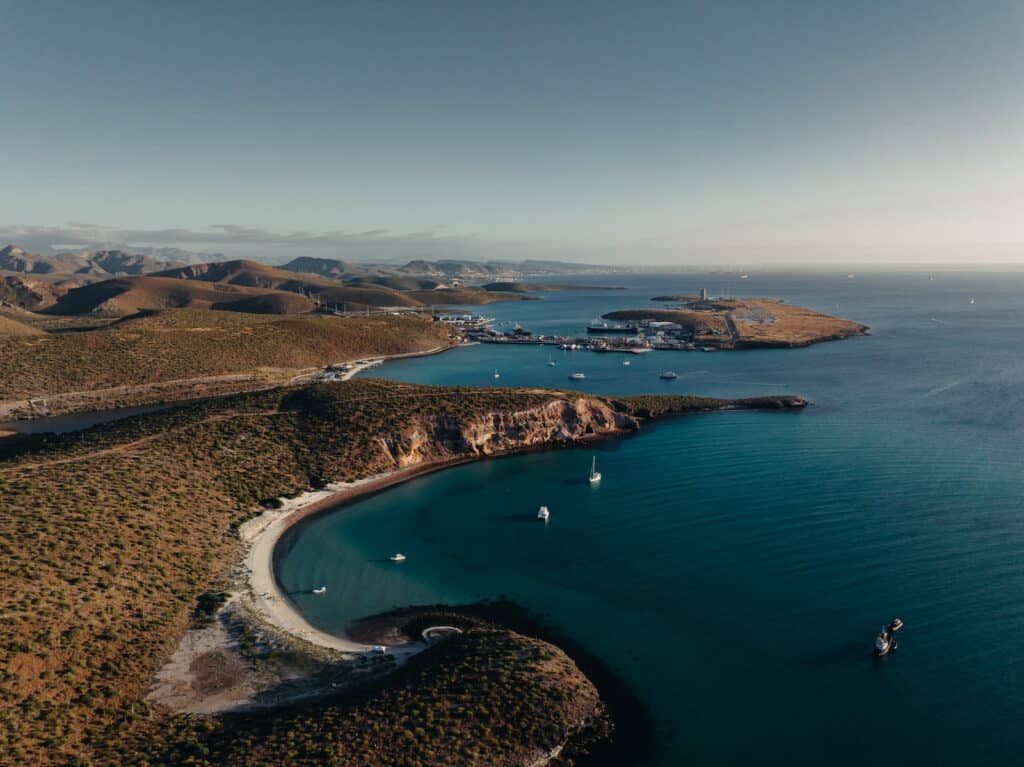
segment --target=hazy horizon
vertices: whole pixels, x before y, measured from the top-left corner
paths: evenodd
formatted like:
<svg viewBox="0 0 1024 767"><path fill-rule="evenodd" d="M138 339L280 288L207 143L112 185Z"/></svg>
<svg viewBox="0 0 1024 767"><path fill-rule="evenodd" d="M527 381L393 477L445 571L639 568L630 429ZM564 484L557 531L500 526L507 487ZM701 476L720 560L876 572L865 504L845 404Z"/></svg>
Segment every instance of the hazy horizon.
<svg viewBox="0 0 1024 767"><path fill-rule="evenodd" d="M524 3L494 6L467 2L306 4L285 9L273 4L14 3L0 12L15 50L0 72L0 140L7 150L0 158L0 241L46 252L65 244L171 247L279 262L301 255L357 260L538 258L612 265L683 266L1010 266L1024 263L1024 101L1016 96L1024 69L1024 6L1007 3L672 3Z"/></svg>

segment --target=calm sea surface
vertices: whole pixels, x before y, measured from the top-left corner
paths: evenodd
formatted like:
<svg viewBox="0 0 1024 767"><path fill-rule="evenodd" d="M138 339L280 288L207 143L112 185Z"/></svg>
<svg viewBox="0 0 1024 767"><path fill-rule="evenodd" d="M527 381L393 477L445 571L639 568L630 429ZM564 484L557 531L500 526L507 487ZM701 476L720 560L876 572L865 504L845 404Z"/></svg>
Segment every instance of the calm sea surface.
<svg viewBox="0 0 1024 767"><path fill-rule="evenodd" d="M437 384L570 387L569 372L587 373L580 389L601 393L677 392L739 396L785 392L806 395L815 405L802 413L715 413L647 425L640 434L587 447L488 461L421 478L315 520L289 538L279 577L301 610L320 628L341 631L354 619L399 606L508 596L544 616L615 668L649 705L657 725L658 755L653 764L863 764L875 758L894 764L1014 764L1024 752L1024 292L1024 275L959 274L807 275L775 273L742 280L726 275L630 276L591 281L626 285L627 291L545 293L541 301L486 306L486 313L540 332L581 332L587 320L614 308L646 305L653 294L731 287L736 293L773 296L870 324L872 336L802 349L703 354L662 351L632 358L555 350L551 369L546 348L465 347L439 356L386 364L374 376ZM870 645L880 624L898 615L906 622L898 651L882 661L871 657ZM585 480L594 453L605 479L595 488ZM546 526L532 518L541 503L552 509ZM399 549L409 560L398 567L385 559ZM681 376L671 383L657 377L669 367ZM303 592L323 583L329 591L319 598Z"/></svg>

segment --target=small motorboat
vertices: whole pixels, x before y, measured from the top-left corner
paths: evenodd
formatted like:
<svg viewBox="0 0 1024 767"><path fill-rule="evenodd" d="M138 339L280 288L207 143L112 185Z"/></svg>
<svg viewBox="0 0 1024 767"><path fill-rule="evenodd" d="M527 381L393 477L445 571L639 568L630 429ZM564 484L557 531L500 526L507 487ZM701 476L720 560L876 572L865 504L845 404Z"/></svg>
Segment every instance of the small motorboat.
<svg viewBox="0 0 1024 767"><path fill-rule="evenodd" d="M318 595L326 593L327 589L326 586L322 586L312 589L312 593Z"/></svg>
<svg viewBox="0 0 1024 767"><path fill-rule="evenodd" d="M541 505L537 513L537 519L545 521L548 521L550 514L548 507Z"/></svg>
<svg viewBox="0 0 1024 767"><path fill-rule="evenodd" d="M897 650L898 644L893 633L903 627L902 621L897 618L887 626L882 626L880 631L876 636L874 644L874 652L876 656L881 657L886 655L891 651Z"/></svg>
<svg viewBox="0 0 1024 767"><path fill-rule="evenodd" d="M595 484L601 481L602 477L601 473L596 471L596 456L594 456L592 461L592 465L591 470L589 476L589 484Z"/></svg>
<svg viewBox="0 0 1024 767"><path fill-rule="evenodd" d="M584 380L586 376L584 373L577 371L570 374L569 379L572 380Z"/></svg>
<svg viewBox="0 0 1024 767"><path fill-rule="evenodd" d="M874 652L876 656L881 657L889 653L894 646L894 642L884 626L881 631L877 634L874 644Z"/></svg>
<svg viewBox="0 0 1024 767"><path fill-rule="evenodd" d="M390 556L390 561L395 562L402 562L406 560L406 556L401 553L396 553Z"/></svg>
<svg viewBox="0 0 1024 767"><path fill-rule="evenodd" d="M678 378L678 374L672 371L664 371L660 376L661 379L668 380L673 380Z"/></svg>

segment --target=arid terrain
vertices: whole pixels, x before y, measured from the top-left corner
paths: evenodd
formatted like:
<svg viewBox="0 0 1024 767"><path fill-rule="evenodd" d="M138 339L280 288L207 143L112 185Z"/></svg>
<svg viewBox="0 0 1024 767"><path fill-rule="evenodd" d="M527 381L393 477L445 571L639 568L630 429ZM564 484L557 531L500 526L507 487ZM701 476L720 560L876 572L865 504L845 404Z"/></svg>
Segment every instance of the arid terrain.
<svg viewBox="0 0 1024 767"><path fill-rule="evenodd" d="M684 397L603 398L539 390L437 388L368 380L275 389L203 401L56 437L36 437L0 448L2 578L0 645L0 747L13 764L254 764L307 764L319 758L345 765L395 764L399 754L416 756L409 764L449 763L471 765L532 765L602 713L591 684L558 649L496 628L469 632L458 640L419 655L405 670L349 698L349 683L375 667L366 659L309 655L304 643L270 638L259 622L236 613L228 624L237 653L201 652L187 664L199 690L215 696L243 665L281 664L342 685L337 692L285 707L233 716L229 727L220 716L183 717L145 698L190 626L217 619L242 555L239 526L281 502L308 490L437 461L478 458L636 429L647 416L740 407L800 408L799 398L776 397L738 402Z"/></svg>
<svg viewBox="0 0 1024 767"><path fill-rule="evenodd" d="M647 320L673 322L692 332L694 342L699 345L725 349L737 349L767 347L797 347L866 334L867 327L856 322L832 316L776 300L759 298L727 299L722 298L701 302L690 296L661 296L652 300L666 302L679 302L678 306L670 308L620 310L605 314L607 320Z"/></svg>

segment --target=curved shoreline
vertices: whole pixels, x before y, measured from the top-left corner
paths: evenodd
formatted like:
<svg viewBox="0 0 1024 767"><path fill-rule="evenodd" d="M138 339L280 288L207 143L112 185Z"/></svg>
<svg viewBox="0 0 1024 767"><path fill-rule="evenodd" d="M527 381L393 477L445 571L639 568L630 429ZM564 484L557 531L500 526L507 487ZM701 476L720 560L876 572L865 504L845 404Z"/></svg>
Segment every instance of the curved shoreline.
<svg viewBox="0 0 1024 767"><path fill-rule="evenodd" d="M300 523L366 496L420 476L442 469L478 460L475 455L429 462L375 475L355 482L330 484L323 490L307 492L285 501L280 509L269 510L242 525L238 535L248 544L244 559L247 593L251 606L262 619L278 630L316 646L343 653L363 653L372 651L372 646L355 642L344 636L321 631L308 622L281 586L277 574L279 560L278 545L285 533ZM398 654L406 656L422 649L411 644Z"/></svg>

